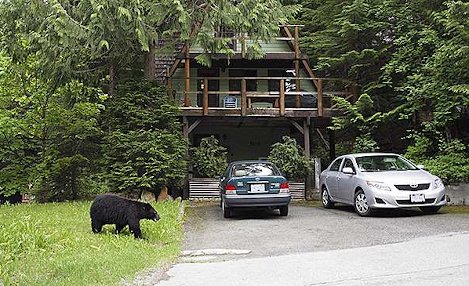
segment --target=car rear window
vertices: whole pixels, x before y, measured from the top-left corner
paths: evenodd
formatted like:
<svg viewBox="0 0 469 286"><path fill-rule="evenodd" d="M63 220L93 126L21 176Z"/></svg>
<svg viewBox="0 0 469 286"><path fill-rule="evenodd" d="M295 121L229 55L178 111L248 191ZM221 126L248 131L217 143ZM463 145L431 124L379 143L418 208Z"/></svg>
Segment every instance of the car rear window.
<svg viewBox="0 0 469 286"><path fill-rule="evenodd" d="M277 176L281 175L277 168L272 164L268 163L240 163L242 164L238 164L234 165L231 173L232 177L253 176Z"/></svg>

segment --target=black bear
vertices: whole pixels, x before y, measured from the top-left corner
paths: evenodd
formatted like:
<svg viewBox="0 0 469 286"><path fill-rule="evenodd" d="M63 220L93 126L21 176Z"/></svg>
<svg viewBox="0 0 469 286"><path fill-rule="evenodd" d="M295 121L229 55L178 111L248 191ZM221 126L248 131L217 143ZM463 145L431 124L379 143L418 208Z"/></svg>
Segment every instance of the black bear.
<svg viewBox="0 0 469 286"><path fill-rule="evenodd" d="M7 196L3 195L5 194L0 193L0 204L3 204L7 202L11 204L18 204L22 202L22 195L19 193L21 192L17 192L11 195Z"/></svg>
<svg viewBox="0 0 469 286"><path fill-rule="evenodd" d="M150 204L124 198L114 194L101 194L96 197L91 205L90 212L92 230L95 234L102 230L102 226L106 224L116 224L116 232L119 233L127 224L130 230L134 235L135 238L141 238L141 232L139 220L142 219L148 219L156 221L161 219L156 211Z"/></svg>

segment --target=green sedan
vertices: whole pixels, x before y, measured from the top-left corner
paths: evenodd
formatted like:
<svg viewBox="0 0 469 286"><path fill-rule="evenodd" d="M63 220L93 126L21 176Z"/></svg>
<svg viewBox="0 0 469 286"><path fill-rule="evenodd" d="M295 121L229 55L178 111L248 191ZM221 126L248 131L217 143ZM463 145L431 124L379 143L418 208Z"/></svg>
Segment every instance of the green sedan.
<svg viewBox="0 0 469 286"><path fill-rule="evenodd" d="M291 196L287 179L281 173L275 165L266 161L236 161L229 164L220 182L220 191L221 205L224 217L229 219L233 214L233 209L238 208L263 207L273 209L279 209L281 216L288 216L288 207L291 200Z"/></svg>

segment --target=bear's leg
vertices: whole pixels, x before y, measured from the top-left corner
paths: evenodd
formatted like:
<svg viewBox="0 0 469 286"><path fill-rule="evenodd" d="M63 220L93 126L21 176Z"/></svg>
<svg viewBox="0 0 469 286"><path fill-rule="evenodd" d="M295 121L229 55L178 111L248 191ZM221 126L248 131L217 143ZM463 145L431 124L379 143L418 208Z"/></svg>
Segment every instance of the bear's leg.
<svg viewBox="0 0 469 286"><path fill-rule="evenodd" d="M102 224L98 221L96 220L92 220L92 231L95 233L97 233L101 232L102 228Z"/></svg>
<svg viewBox="0 0 469 286"><path fill-rule="evenodd" d="M116 233L120 233L122 230L126 225L124 224L116 224Z"/></svg>
<svg viewBox="0 0 469 286"><path fill-rule="evenodd" d="M141 231L140 227L139 222L138 220L134 221L129 222L129 228L132 233L133 233L135 238L141 238Z"/></svg>

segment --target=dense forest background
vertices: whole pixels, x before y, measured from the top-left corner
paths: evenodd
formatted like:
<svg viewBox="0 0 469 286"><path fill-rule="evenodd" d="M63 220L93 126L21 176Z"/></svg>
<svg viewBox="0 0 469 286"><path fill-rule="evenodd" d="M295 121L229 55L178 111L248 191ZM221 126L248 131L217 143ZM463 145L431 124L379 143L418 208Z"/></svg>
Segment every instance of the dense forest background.
<svg viewBox="0 0 469 286"><path fill-rule="evenodd" d="M399 152L420 163L449 183L469 181L469 159L467 146L469 139L469 3L462 1L419 0L413 1L391 0L320 1L308 0L242 0L178 1L96 0L74 1L65 0L43 1L7 0L0 2L0 190L5 196L18 192L35 194L40 201L76 199L91 194L110 190L128 192L157 189L162 185L180 185L185 177L187 144L182 137L177 108L160 85L144 79L159 39L171 36L174 41L196 42L209 50L231 54L228 42L214 37L213 31L221 24L254 36L260 42L276 35L278 23L303 24L301 49L308 54L318 76L346 78L356 82L358 99L354 105L340 99L336 101L346 114L334 119L333 125L338 137L337 148L341 153L378 150ZM263 55L258 41L249 47L249 56L256 57ZM199 59L203 64L211 61L208 55ZM199 32L196 36L190 34L195 26Z"/></svg>

